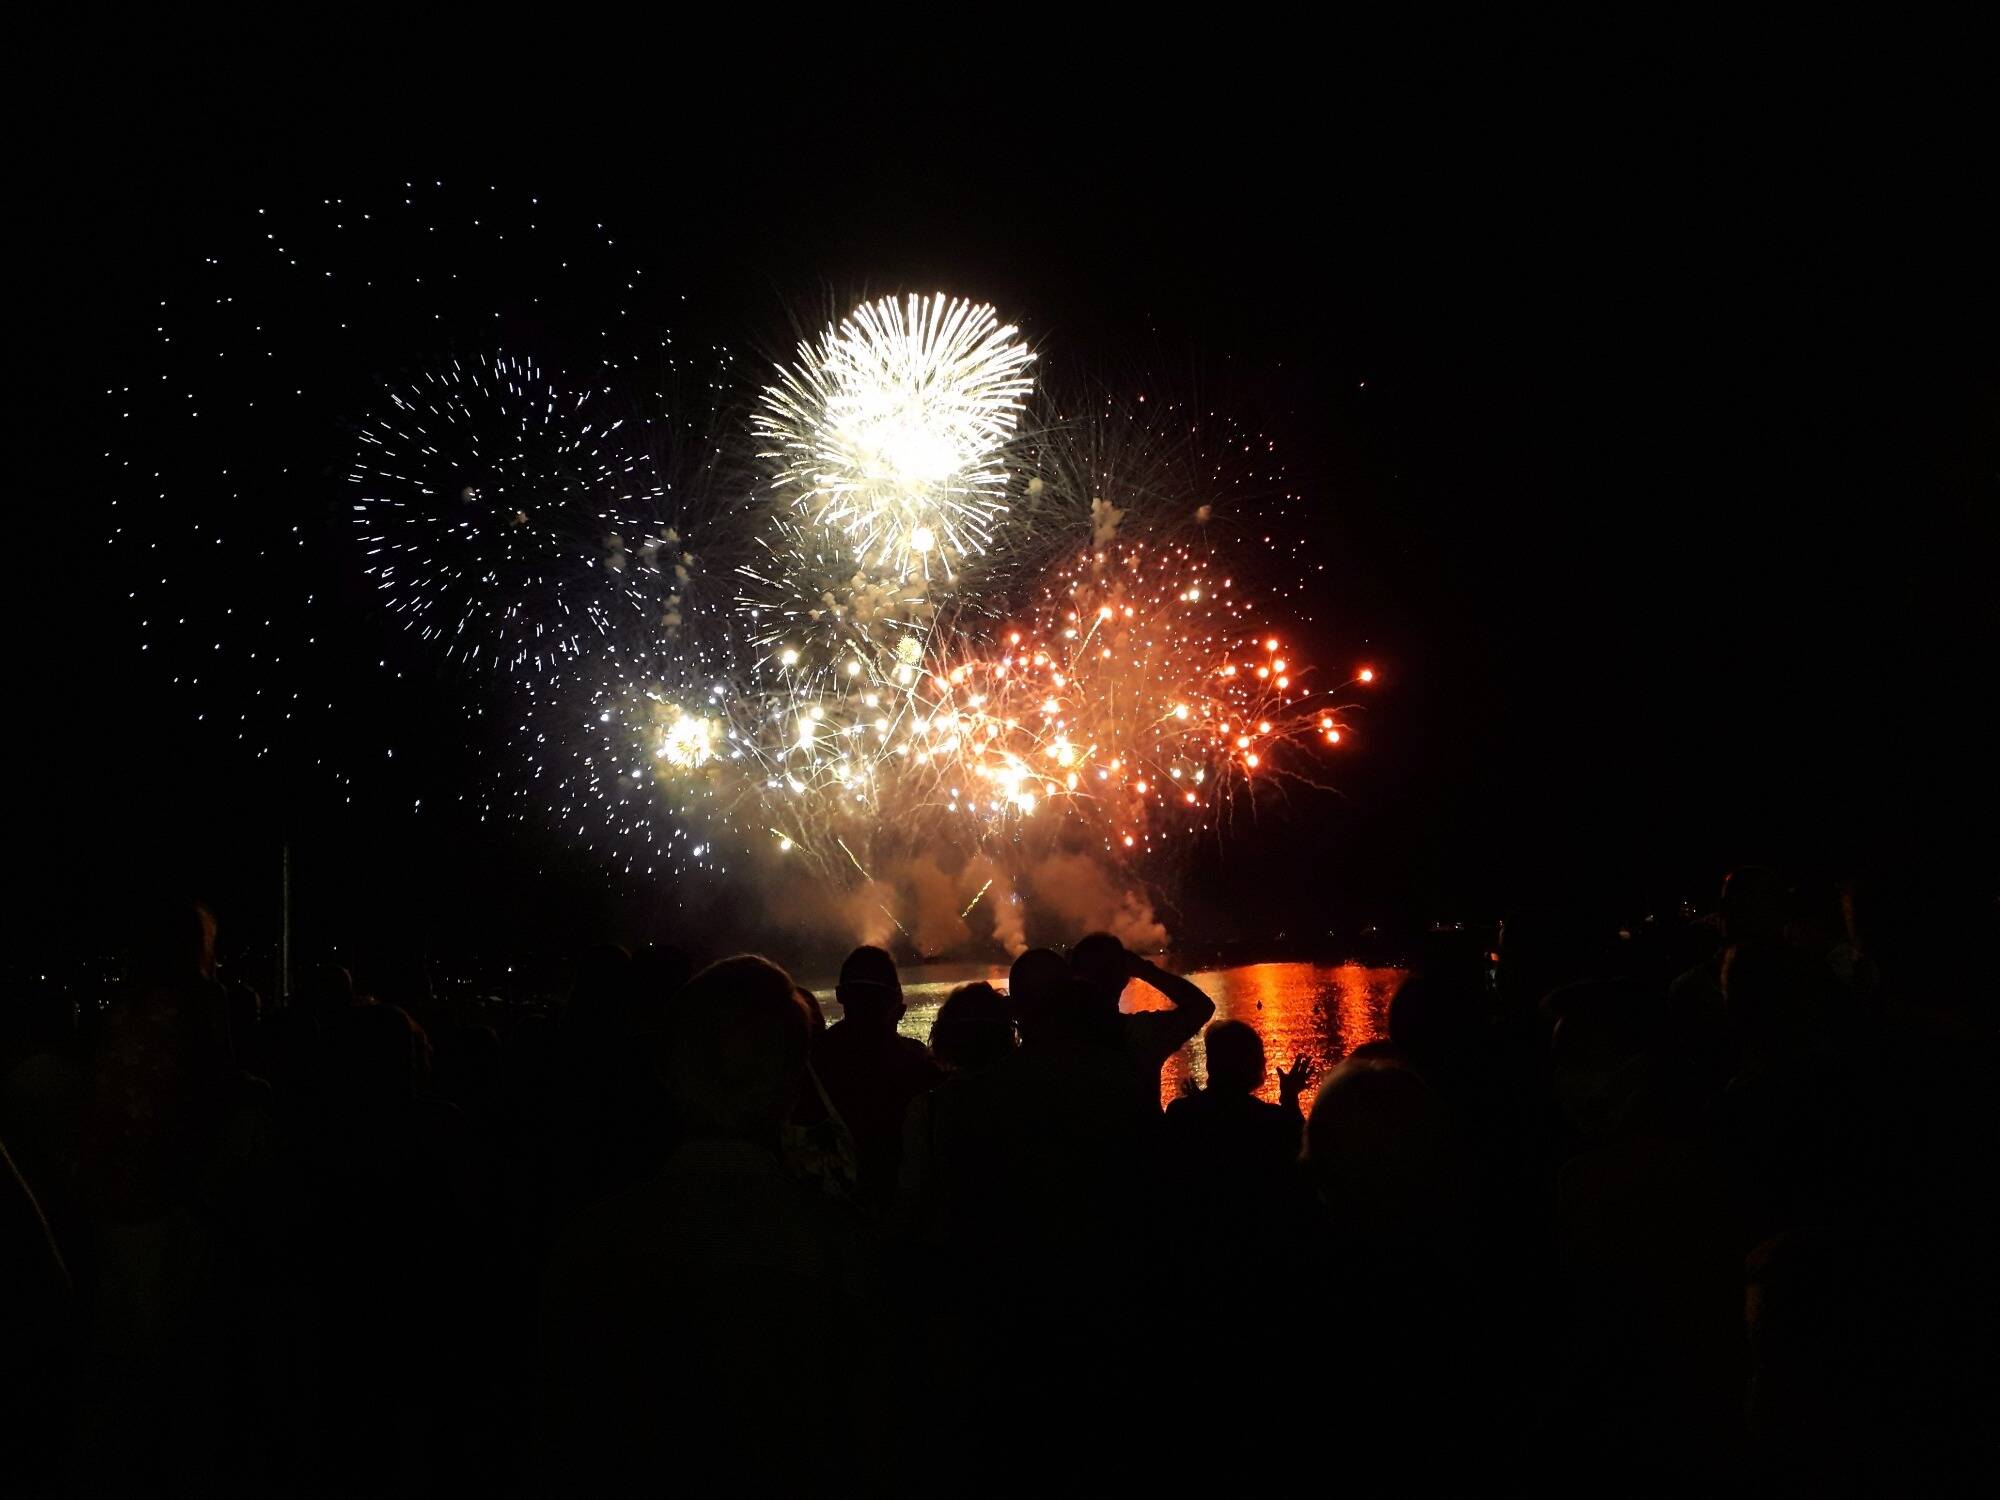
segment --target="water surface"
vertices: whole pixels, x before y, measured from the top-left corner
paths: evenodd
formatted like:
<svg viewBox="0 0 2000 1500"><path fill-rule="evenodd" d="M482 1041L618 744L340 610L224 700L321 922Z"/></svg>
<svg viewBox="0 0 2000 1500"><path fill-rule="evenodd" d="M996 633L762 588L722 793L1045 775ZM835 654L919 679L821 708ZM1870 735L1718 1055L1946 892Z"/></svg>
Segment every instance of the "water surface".
<svg viewBox="0 0 2000 1500"><path fill-rule="evenodd" d="M1298 962L1274 962L1195 971L1187 975L1217 1003L1217 1017L1247 1021L1261 1033L1270 1067L1288 1066L1296 1056L1311 1055L1324 1070L1364 1043L1386 1037L1388 1003L1404 973L1400 969ZM926 1042L937 1010L954 986L983 978L1005 990L1006 969L977 963L908 966L902 972L907 1011L899 1030ZM1162 1103L1177 1094L1184 1080L1206 1083L1204 1040L1199 1036L1167 1063L1162 1076ZM1129 1012L1167 1008L1166 997L1136 981L1127 988L1120 1007ZM814 986L831 1020L839 1016L831 982ZM1275 1102L1277 1093L1275 1077L1268 1073L1259 1096Z"/></svg>

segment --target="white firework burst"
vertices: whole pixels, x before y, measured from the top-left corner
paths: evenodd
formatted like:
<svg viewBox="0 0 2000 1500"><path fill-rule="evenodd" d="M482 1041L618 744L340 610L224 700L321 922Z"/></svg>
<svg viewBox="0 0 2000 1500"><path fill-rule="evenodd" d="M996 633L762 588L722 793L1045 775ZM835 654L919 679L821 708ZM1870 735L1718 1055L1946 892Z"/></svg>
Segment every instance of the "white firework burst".
<svg viewBox="0 0 2000 1500"><path fill-rule="evenodd" d="M560 390L531 359L480 355L452 360L386 392L379 413L360 425L348 480L358 488L352 514L369 572L394 617L459 664L533 676L566 669L613 635L623 617L647 610L662 541L650 518L660 502L659 488L615 421L591 414L589 393Z"/></svg>
<svg viewBox="0 0 2000 1500"><path fill-rule="evenodd" d="M765 389L755 423L780 491L808 522L842 535L859 565L872 573L950 577L963 560L984 555L1007 508L1005 453L1033 384L1027 372L1034 356L989 305L939 295L867 302L815 344L801 344L798 365L779 370L779 383Z"/></svg>

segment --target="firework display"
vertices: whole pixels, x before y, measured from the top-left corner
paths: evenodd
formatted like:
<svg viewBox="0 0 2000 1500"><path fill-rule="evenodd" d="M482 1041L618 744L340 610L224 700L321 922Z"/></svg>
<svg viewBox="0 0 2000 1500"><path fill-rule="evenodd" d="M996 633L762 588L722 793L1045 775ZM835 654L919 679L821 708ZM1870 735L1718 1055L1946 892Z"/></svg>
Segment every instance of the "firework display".
<svg viewBox="0 0 2000 1500"><path fill-rule="evenodd" d="M711 349L699 414L679 408L687 369L668 334L638 336L611 315L640 273L607 263L608 236L581 286L560 260L572 320L607 323L580 367L541 332L510 345L505 311L454 317L435 348L415 352L367 270L425 284L393 247L441 209L410 188L401 231L330 199L337 226L362 220L371 254L322 271L349 295L306 310L352 337L397 337L368 386L313 393L342 405L345 540L380 618L409 648L380 670L450 684L484 775L465 797L490 815L546 821L637 875L767 855L800 861L832 887L869 887L917 859L974 888L960 919L1000 884L996 908L1036 860L1082 855L1142 878L1192 839L1219 834L1267 787L1321 784L1352 687L1373 674L1314 663L1292 582L1272 582L1277 544L1248 500L1269 442L1174 401L1055 395L1038 385L1036 352L991 306L941 293L864 300L742 392L729 355ZM298 683L301 647L335 622L314 573L320 526L295 524L269 538L216 537L290 564L258 572L269 671ZM285 288L300 268L272 233L254 295L217 297L229 321L299 315ZM288 433L315 419L303 386L289 404L259 370L223 400L237 424L280 422ZM161 610L142 606L145 647L182 664L195 630L250 661L232 605L159 638ZM292 719L276 699L239 712L244 737ZM273 627L263 599L291 599L292 628ZM514 219L477 219L495 248ZM499 299L497 270L471 295ZM472 264L460 223L454 265ZM300 594L320 624L299 625Z"/></svg>
<svg viewBox="0 0 2000 1500"><path fill-rule="evenodd" d="M661 492L637 456L616 447L623 420L593 419L587 395L557 390L529 360L481 355L460 359L385 397L382 413L359 426L351 482L358 487L354 509L367 572L382 590L386 608L451 661L540 674L585 657L597 642L615 637L622 612L647 608L650 593L635 582L641 569L657 573L665 537L652 521Z"/></svg>

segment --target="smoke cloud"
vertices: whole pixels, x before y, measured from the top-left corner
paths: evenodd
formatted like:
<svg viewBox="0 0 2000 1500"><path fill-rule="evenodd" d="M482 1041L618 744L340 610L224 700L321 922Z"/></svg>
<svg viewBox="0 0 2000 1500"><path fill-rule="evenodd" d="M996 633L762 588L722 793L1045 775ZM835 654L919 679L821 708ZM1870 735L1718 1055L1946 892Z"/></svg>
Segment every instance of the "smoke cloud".
<svg viewBox="0 0 2000 1500"><path fill-rule="evenodd" d="M1168 934L1143 894L1114 879L1111 870L1085 854L1057 854L1049 855L1029 872L1028 883L1040 927L1053 919L1066 935L1059 941L1072 941L1087 931L1109 931L1134 951L1157 951L1167 946Z"/></svg>
<svg viewBox="0 0 2000 1500"><path fill-rule="evenodd" d="M790 863L768 872L783 896L763 904L762 919L778 929L807 939L830 954L863 943L893 948L901 941L926 957L967 956L999 950L1014 957L1035 942L1062 947L1091 931L1109 931L1135 951L1159 951L1170 938L1147 896L1108 864L1082 853L1053 853L1014 869L983 853L953 869L928 852L890 867L877 866L875 879L845 890L820 881L799 882L803 867Z"/></svg>

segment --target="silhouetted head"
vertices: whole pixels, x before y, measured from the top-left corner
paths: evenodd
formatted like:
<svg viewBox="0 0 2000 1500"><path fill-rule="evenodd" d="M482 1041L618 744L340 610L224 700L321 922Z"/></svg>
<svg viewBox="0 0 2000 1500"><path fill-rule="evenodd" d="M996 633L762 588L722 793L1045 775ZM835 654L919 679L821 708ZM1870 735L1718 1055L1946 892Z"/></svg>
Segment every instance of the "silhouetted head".
<svg viewBox="0 0 2000 1500"><path fill-rule="evenodd" d="M1784 939L1802 951L1825 957L1847 938L1840 889L1831 881L1818 877L1807 877L1795 882L1791 890Z"/></svg>
<svg viewBox="0 0 2000 1500"><path fill-rule="evenodd" d="M330 1020L323 1035L325 1083L329 1093L352 1100L392 1102L414 1098L428 1070L429 1040L407 1012L393 1005L354 1006Z"/></svg>
<svg viewBox="0 0 2000 1500"><path fill-rule="evenodd" d="M1849 935L1880 987L1893 1000L1942 1007L1987 1003L1994 989L1996 955L2000 955L2000 910L1991 887L1956 878L1954 873L1933 863L1874 871L1850 884L1843 901Z"/></svg>
<svg viewBox="0 0 2000 1500"><path fill-rule="evenodd" d="M1040 1007L1066 990L1073 978L1068 962L1059 954L1048 948L1033 948L1023 952L1014 960L1009 972L1008 999L1017 1019Z"/></svg>
<svg viewBox="0 0 2000 1500"><path fill-rule="evenodd" d="M823 1009L815 993L803 986L795 986L796 993L801 1003L807 1010L811 1025L812 1034L816 1037L826 1031L827 1025Z"/></svg>
<svg viewBox="0 0 2000 1500"><path fill-rule="evenodd" d="M1204 1033L1209 1088L1225 1094L1251 1094L1263 1083L1266 1073L1266 1059L1260 1035L1249 1024L1236 1020L1220 1020L1211 1024Z"/></svg>
<svg viewBox="0 0 2000 1500"><path fill-rule="evenodd" d="M1751 1057L1768 1060L1792 1049L1823 1004L1822 988L1831 982L1823 967L1783 943L1768 941L1734 943L1725 953L1720 977L1728 1021L1739 1043Z"/></svg>
<svg viewBox="0 0 2000 1500"><path fill-rule="evenodd" d="M1317 1092L1307 1123L1306 1156L1322 1195L1351 1215L1354 1227L1368 1238L1394 1240L1423 1231L1438 1212L1446 1187L1447 1149L1446 1120L1439 1099L1417 1073L1405 1066L1384 1060L1350 1057L1331 1073Z"/></svg>
<svg viewBox="0 0 2000 1500"><path fill-rule="evenodd" d="M1775 872L1764 866L1748 865L1733 870L1725 879L1719 910L1725 942L1774 941L1781 936L1790 912L1788 887Z"/></svg>
<svg viewBox="0 0 2000 1500"><path fill-rule="evenodd" d="M191 901L165 899L152 902L138 913L130 939L130 975L134 983L146 986L174 986L214 977L216 921L206 907Z"/></svg>
<svg viewBox="0 0 2000 1500"><path fill-rule="evenodd" d="M1100 994L1073 976L1066 976L1058 985L1037 992L1037 997L1030 1006L1013 1006L1022 1045L1036 1048L1067 1043L1085 1043L1095 1045L1116 1045L1117 1011L1107 1009Z"/></svg>
<svg viewBox="0 0 2000 1500"><path fill-rule="evenodd" d="M845 1018L865 1025L892 1028L905 1012L900 979L893 958L881 948L866 944L852 951L842 965L835 992Z"/></svg>
<svg viewBox="0 0 2000 1500"><path fill-rule="evenodd" d="M1128 952L1120 940L1108 932L1095 932L1082 937L1071 950L1070 963L1073 973L1097 996L1115 1006L1130 977Z"/></svg>
<svg viewBox="0 0 2000 1500"><path fill-rule="evenodd" d="M1475 928L1423 932L1415 935L1412 970L1430 981L1484 994L1489 986L1488 951L1496 940L1494 931Z"/></svg>
<svg viewBox="0 0 2000 1500"><path fill-rule="evenodd" d="M422 945L413 939L396 938L364 950L358 965L356 985L381 1003L400 1006L415 1019L433 1015L433 996L430 972Z"/></svg>
<svg viewBox="0 0 2000 1500"><path fill-rule="evenodd" d="M1549 994L1546 1007L1556 1018L1551 1040L1551 1081L1557 1101L1574 1127L1588 1136L1611 1135L1630 1122L1644 1102L1651 1082L1650 1055L1659 1035L1663 1006L1657 992L1633 980L1589 981L1563 987Z"/></svg>
<svg viewBox="0 0 2000 1500"><path fill-rule="evenodd" d="M1529 906L1511 913L1500 926L1498 979L1503 994L1516 1015L1532 1007L1546 994L1560 985L1605 973L1615 938L1616 924L1582 900Z"/></svg>
<svg viewBox="0 0 2000 1500"><path fill-rule="evenodd" d="M633 956L630 967L631 1029L635 1031L652 1031L663 1022L667 1003L693 976L693 963L686 951L669 944L648 943Z"/></svg>
<svg viewBox="0 0 2000 1500"><path fill-rule="evenodd" d="M1384 1065L1411 1066L1411 1061L1403 1051L1387 1040L1373 1040L1359 1045L1350 1051L1346 1060L1357 1062L1373 1062Z"/></svg>
<svg viewBox="0 0 2000 1500"><path fill-rule="evenodd" d="M971 1071L993 1065L1015 1049L1016 1039L1008 1001L990 984L982 981L961 985L951 992L935 1017L930 1035L930 1047L938 1063L954 1071Z"/></svg>
<svg viewBox="0 0 2000 1500"><path fill-rule="evenodd" d="M301 977L295 996L296 1003L302 1008L315 1011L341 1011L355 1004L355 990L351 973L344 967L331 963L310 965Z"/></svg>
<svg viewBox="0 0 2000 1500"><path fill-rule="evenodd" d="M711 964L681 989L670 1012L666 1066L669 1090L684 1128L694 1137L770 1141L791 1111L804 1072L811 1033L809 1016L789 975L775 964L755 955L740 955Z"/></svg>
<svg viewBox="0 0 2000 1500"><path fill-rule="evenodd" d="M1422 972L1406 978L1394 993L1389 1008L1390 1039L1422 1066L1460 1062L1475 1054L1486 1034L1486 995L1484 989L1462 972L1448 971L1440 976Z"/></svg>

